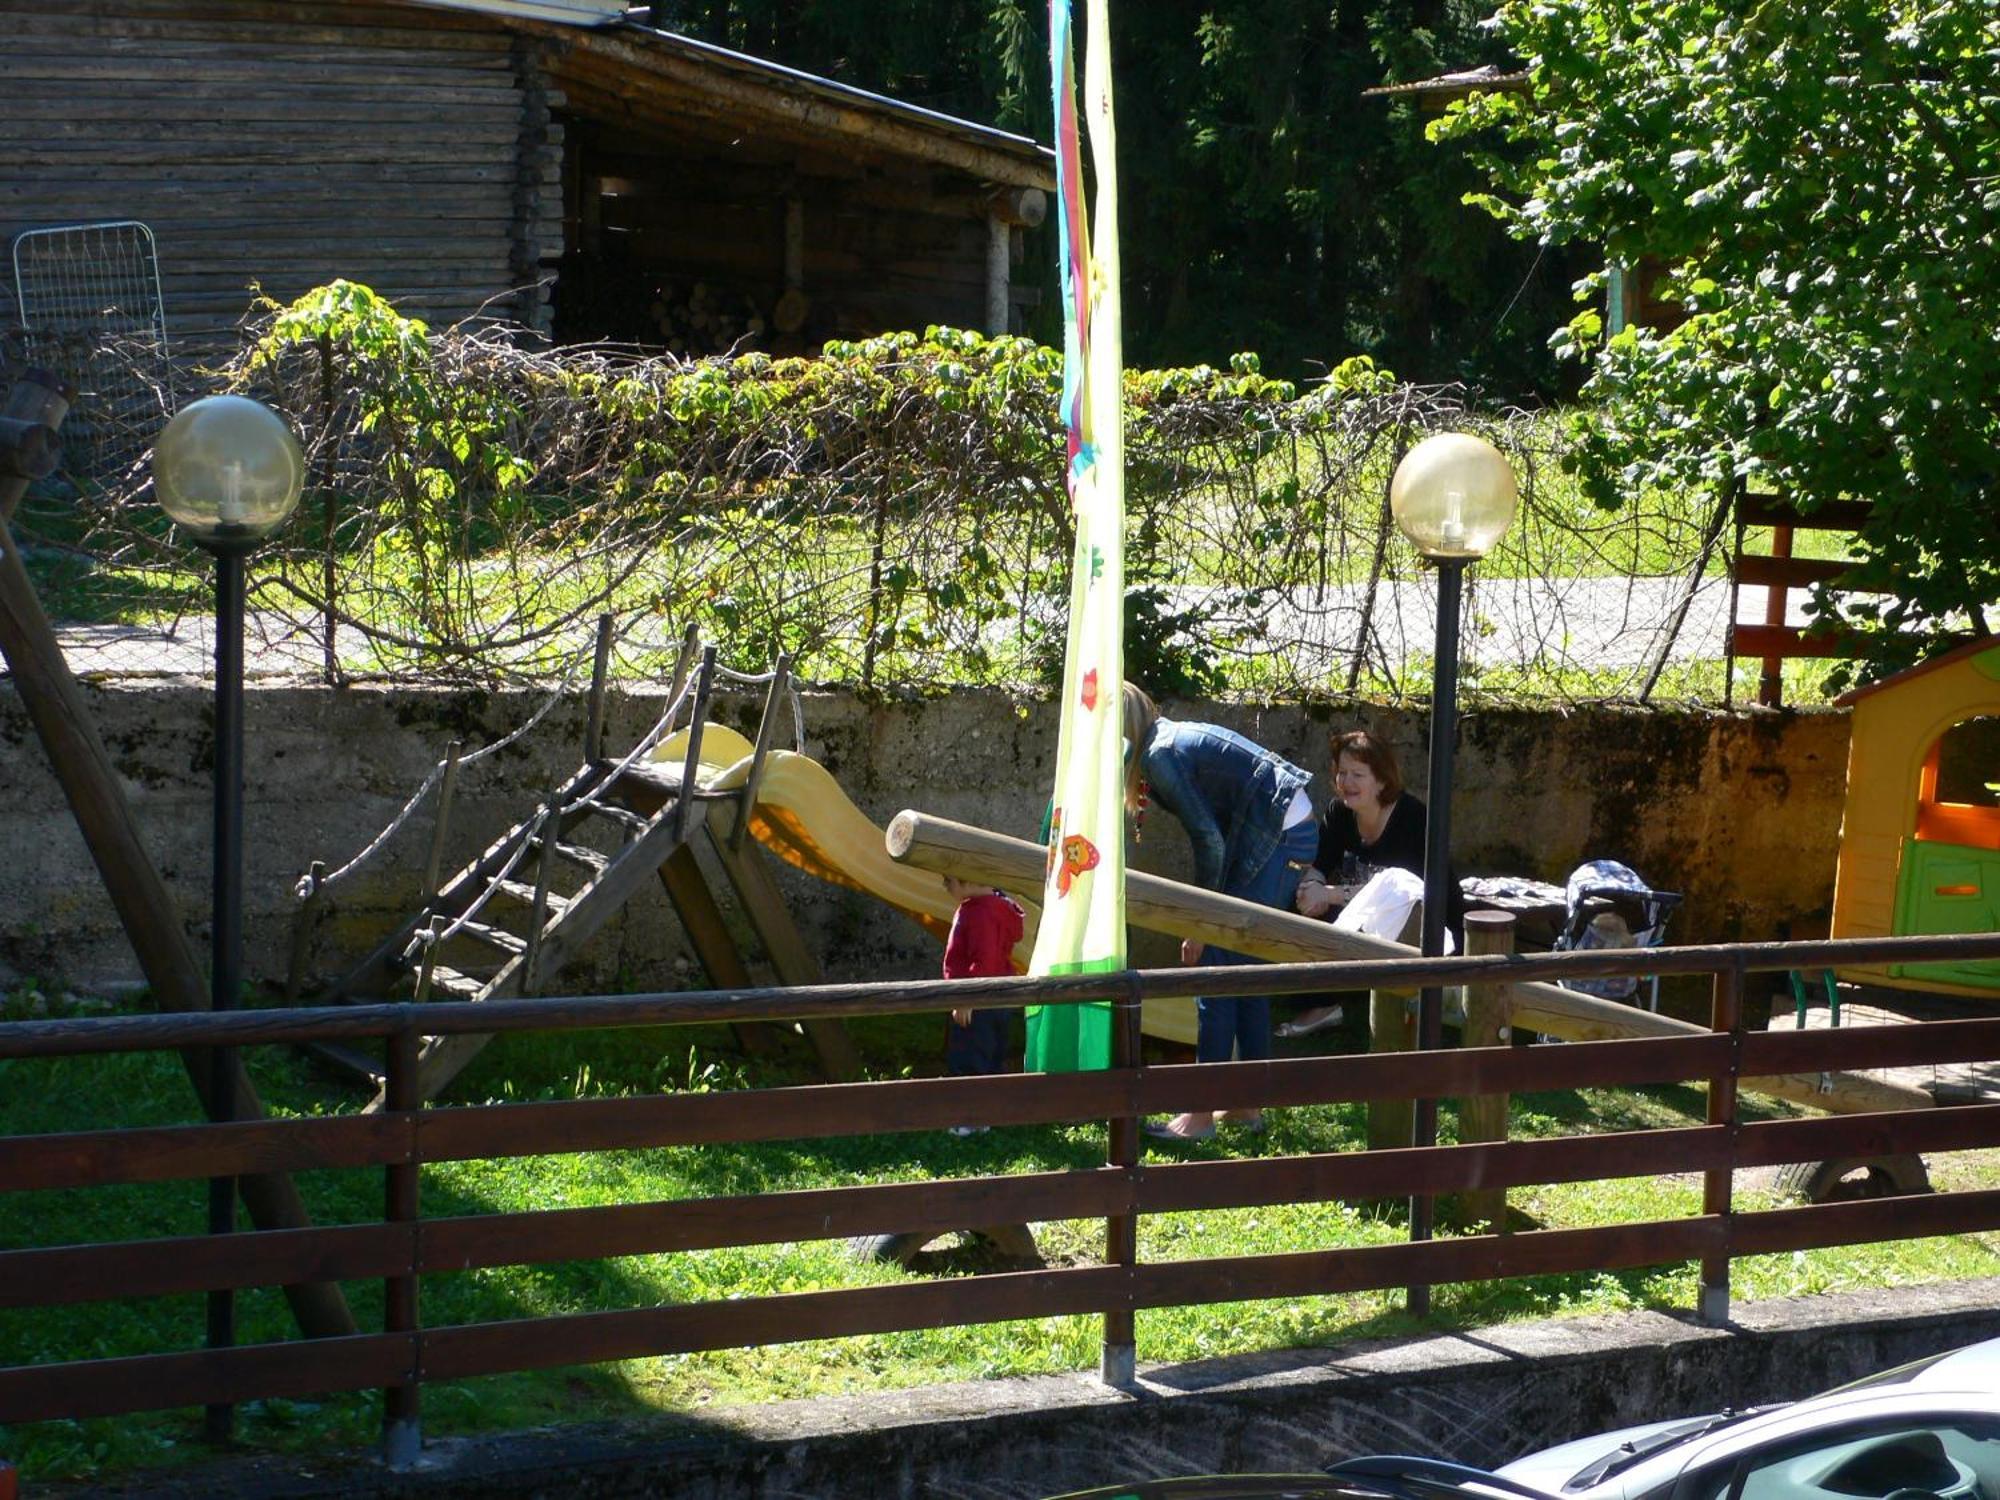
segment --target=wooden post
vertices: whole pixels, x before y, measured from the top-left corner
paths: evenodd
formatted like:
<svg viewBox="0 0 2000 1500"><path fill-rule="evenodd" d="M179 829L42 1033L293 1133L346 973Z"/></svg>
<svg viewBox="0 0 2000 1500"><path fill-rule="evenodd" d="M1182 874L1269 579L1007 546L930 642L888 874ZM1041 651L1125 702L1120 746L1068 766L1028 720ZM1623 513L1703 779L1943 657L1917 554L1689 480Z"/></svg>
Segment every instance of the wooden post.
<svg viewBox="0 0 2000 1500"><path fill-rule="evenodd" d="M384 1279L384 1333L411 1335L412 1358L407 1378L384 1390L382 1433L384 1463L393 1473L413 1469L421 1452L421 1370L415 1352L420 1325L418 1264L421 1222L418 1113L423 1109L419 1063L420 1033L413 1015L386 1038L385 1108L399 1117L409 1148L408 1158L384 1167L385 1222L408 1230L406 1267Z"/></svg>
<svg viewBox="0 0 2000 1500"><path fill-rule="evenodd" d="M4 438L0 438L0 521L10 521L29 483L52 472L60 458L57 433L76 391L59 377L46 369L30 369L13 385L0 412L0 429L4 429Z"/></svg>
<svg viewBox="0 0 2000 1500"><path fill-rule="evenodd" d="M212 1006L208 983L161 877L146 852L122 788L35 592L9 527L0 518L0 649L111 898L160 1011L206 1011ZM263 1230L307 1228L312 1222L288 1173L259 1173L238 1178L238 1189L254 1225ZM285 1293L302 1333L312 1338L356 1333L356 1325L338 1283L321 1281L286 1286ZM233 1120L262 1119L264 1108L239 1060L232 1068ZM209 1049L187 1050L181 1055L205 1104L211 1101L204 1084Z"/></svg>
<svg viewBox="0 0 2000 1500"><path fill-rule="evenodd" d="M426 867L424 883L424 902L427 907L436 903L440 892L444 854L447 844L449 821L461 759L462 741L454 740L448 744L444 770L440 781L438 805Z"/></svg>
<svg viewBox="0 0 2000 1500"><path fill-rule="evenodd" d="M1136 1380L1136 1322L1131 1280L1138 1264L1137 1215L1126 1213L1107 1218L1105 1264L1122 1267L1128 1275L1122 1302L1104 1312L1099 1380L1109 1386L1129 1389ZM1144 1067L1141 1033L1141 1001L1136 985L1113 1005L1113 1067L1135 1074ZM1108 1121L1107 1166L1135 1179L1141 1164L1140 1116L1126 1111Z"/></svg>
<svg viewBox="0 0 2000 1500"><path fill-rule="evenodd" d="M790 654L781 654L777 661L754 745L752 763L740 795L738 817L727 835L731 852L741 851L749 825L751 813L755 807L767 761L776 718L789 684Z"/></svg>
<svg viewBox="0 0 2000 1500"><path fill-rule="evenodd" d="M284 995L285 1005L295 1005L303 988L305 972L310 960L311 943L324 908L323 882L326 870L325 861L315 861L310 864L307 880L309 890L294 919Z"/></svg>
<svg viewBox="0 0 2000 1500"><path fill-rule="evenodd" d="M597 629L584 749L584 761L593 763L602 757L609 664L613 640L613 617L607 613L600 616Z"/></svg>
<svg viewBox="0 0 2000 1500"><path fill-rule="evenodd" d="M1719 1218L1725 1227L1724 1247L1703 1257L1697 1315L1703 1322L1717 1327L1728 1323L1730 1302L1730 1258L1726 1230L1731 1216L1735 1149L1738 1124L1738 1081L1740 1077L1743 1039L1742 1012L1743 970L1733 967L1716 973L1713 990L1711 1024L1713 1031L1728 1033L1732 1039L1729 1070L1709 1081L1707 1124L1727 1128L1732 1146L1729 1161L1705 1173L1703 1213Z"/></svg>
<svg viewBox="0 0 2000 1500"><path fill-rule="evenodd" d="M1417 1046L1418 1020L1415 991L1373 990L1369 997L1370 1053L1412 1051ZM1413 1143L1415 1118L1414 1100L1372 1100L1367 1107L1367 1145L1370 1150L1409 1148ZM1421 902L1412 908L1400 941L1413 948L1421 929Z"/></svg>
<svg viewBox="0 0 2000 1500"><path fill-rule="evenodd" d="M1012 227L996 213L987 219L988 239L986 262L986 330L989 335L1000 336L1010 332L1011 255Z"/></svg>
<svg viewBox="0 0 2000 1500"><path fill-rule="evenodd" d="M1508 985L1479 984L1466 987L1463 1045L1469 1048L1498 1047L1510 1042ZM1460 1102L1459 1139L1465 1144L1501 1142L1508 1138L1509 1095L1501 1094L1467 1097ZM1475 911L1464 916L1467 955L1506 954L1515 951L1515 915L1504 912ZM1467 1193L1462 1201L1466 1220L1501 1230L1506 1228L1506 1193L1504 1188L1478 1188Z"/></svg>

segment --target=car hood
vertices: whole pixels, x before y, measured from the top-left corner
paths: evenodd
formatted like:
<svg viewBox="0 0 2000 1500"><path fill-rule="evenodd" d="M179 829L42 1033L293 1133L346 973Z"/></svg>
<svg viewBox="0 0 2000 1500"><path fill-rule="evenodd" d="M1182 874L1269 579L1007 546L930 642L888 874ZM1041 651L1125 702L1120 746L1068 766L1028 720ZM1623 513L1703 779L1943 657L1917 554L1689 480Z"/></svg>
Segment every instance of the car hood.
<svg viewBox="0 0 2000 1500"><path fill-rule="evenodd" d="M1638 1425L1577 1440L1539 1452L1496 1469L1499 1476L1535 1486L1560 1495L1564 1482L1596 1461L1628 1444L1642 1445L1644 1439L1681 1427L1695 1434L1715 1419L1710 1417L1681 1418Z"/></svg>

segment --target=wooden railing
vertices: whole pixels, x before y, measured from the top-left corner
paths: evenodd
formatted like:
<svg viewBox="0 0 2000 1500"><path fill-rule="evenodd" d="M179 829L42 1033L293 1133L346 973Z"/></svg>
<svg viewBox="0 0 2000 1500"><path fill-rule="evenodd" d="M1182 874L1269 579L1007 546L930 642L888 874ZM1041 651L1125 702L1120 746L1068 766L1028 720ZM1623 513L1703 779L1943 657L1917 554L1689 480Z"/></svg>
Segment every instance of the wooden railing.
<svg viewBox="0 0 2000 1500"><path fill-rule="evenodd" d="M1714 1030L1683 1037L1167 1067L1144 1065L1139 1052L1139 1001L1190 991L1191 971L603 997L363 1006L13 1022L0 1026L0 1060L384 1037L388 1061L387 1109L370 1114L0 1138L0 1193L333 1168L381 1168L386 1204L381 1222L0 1252L0 1306L23 1307L380 1277L388 1290L380 1333L0 1368L0 1424L382 1387L391 1457L414 1456L422 1381L682 1352L1057 1315L1102 1316L1106 1379L1131 1378L1137 1309L1701 1261L1704 1314L1726 1314L1732 1256L2000 1228L2000 1191L1738 1212L1731 1209L1731 1173L1750 1166L2000 1145L2000 1103L1757 1122L1737 1117L1737 1083L1761 1076L2000 1058L2000 1019L1781 1033L1746 1032L1739 1002L1746 973L1857 963L2000 958L2000 935L1202 969L1201 992L1218 995L1551 981L1644 972L1712 976ZM414 1088L422 1036L927 1012L954 1006L1093 1003L1114 1008L1117 1066L1101 1073L903 1081L472 1106L421 1107ZM1110 1143L1103 1168L437 1219L421 1213L418 1172L430 1162L932 1130L971 1120L1001 1126L1108 1120ZM423 1276L466 1269L1079 1217L1107 1222L1103 1265L423 1328L417 1292ZM1708 1123L1640 1132L1248 1160L1141 1163L1139 1121L1150 1113L1665 1084L1708 1082ZM1154 1263L1136 1253L1139 1215L1336 1199L1446 1194L1673 1172L1705 1174L1704 1212L1688 1219L1470 1236L1410 1244Z"/></svg>

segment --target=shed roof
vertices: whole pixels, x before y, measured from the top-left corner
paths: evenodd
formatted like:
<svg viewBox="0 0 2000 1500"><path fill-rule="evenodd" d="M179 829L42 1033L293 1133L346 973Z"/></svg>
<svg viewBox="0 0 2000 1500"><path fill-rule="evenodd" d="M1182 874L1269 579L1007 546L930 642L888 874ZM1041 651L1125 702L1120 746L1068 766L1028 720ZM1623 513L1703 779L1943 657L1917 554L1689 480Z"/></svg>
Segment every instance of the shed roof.
<svg viewBox="0 0 2000 1500"><path fill-rule="evenodd" d="M999 184L1054 189L1054 149L1029 137L926 108L697 39L640 23L641 9L615 0L414 0L424 4L558 27L571 48L608 67L632 69L637 80L683 99L721 102L760 113L777 129L791 128L818 137L865 137L880 146L944 163ZM633 113L643 113L643 101L634 101Z"/></svg>

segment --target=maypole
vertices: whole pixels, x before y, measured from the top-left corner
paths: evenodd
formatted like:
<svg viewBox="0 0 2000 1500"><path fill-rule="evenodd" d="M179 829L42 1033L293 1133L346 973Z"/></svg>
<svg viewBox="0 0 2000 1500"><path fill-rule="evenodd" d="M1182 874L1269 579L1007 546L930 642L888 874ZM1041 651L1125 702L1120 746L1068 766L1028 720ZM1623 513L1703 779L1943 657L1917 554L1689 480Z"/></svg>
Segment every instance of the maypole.
<svg viewBox="0 0 2000 1500"><path fill-rule="evenodd" d="M1075 529L1070 610L1043 911L1030 970L1038 975L1115 971L1125 966L1123 755L1121 738L1123 659L1123 488L1122 333L1116 212L1116 166L1107 0L1086 0L1086 48L1080 100L1071 37L1070 0L1050 0L1050 50L1056 121L1060 279L1065 319L1065 359L1062 404L1068 440L1066 478ZM1030 1069L1057 1072L1109 1066L1111 1019L1107 1006L1030 1008L1027 1058ZM1094 217L1086 212L1078 115L1088 131L1097 188Z"/></svg>

